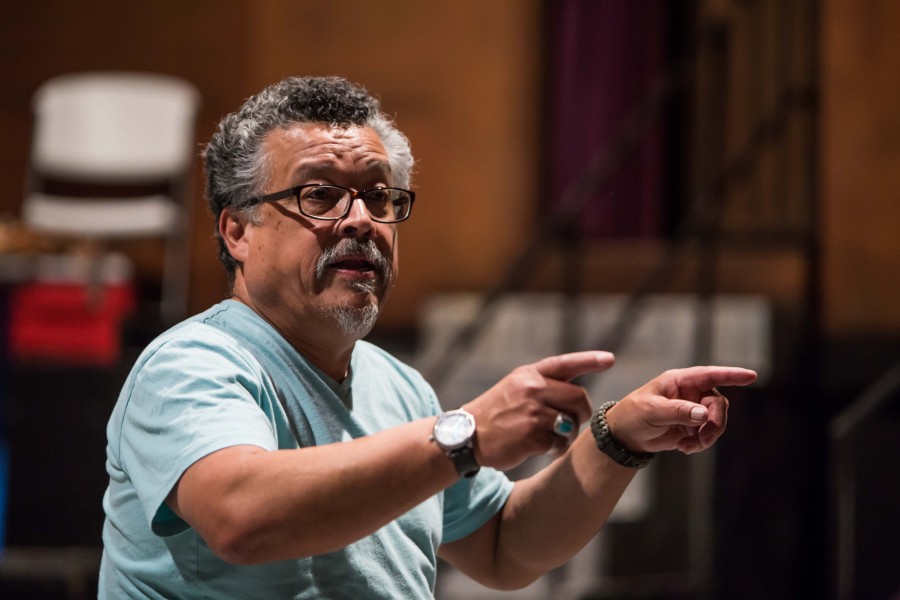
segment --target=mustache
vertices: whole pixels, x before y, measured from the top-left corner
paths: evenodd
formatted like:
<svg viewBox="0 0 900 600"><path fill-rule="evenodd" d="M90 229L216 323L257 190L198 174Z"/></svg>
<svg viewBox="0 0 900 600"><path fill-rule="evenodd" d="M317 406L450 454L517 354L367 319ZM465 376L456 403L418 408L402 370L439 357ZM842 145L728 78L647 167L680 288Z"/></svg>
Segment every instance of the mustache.
<svg viewBox="0 0 900 600"><path fill-rule="evenodd" d="M337 261L346 256L353 255L362 255L374 268L382 282L387 282L393 271L393 261L380 252L372 239L345 238L325 248L317 261L316 272L317 279L321 281L324 277L328 265Z"/></svg>

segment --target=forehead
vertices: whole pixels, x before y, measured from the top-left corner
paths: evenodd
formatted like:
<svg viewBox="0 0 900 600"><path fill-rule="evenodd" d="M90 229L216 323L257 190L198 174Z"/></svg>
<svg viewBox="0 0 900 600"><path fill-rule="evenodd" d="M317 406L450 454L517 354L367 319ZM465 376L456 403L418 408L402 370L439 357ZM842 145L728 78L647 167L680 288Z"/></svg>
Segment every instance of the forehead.
<svg viewBox="0 0 900 600"><path fill-rule="evenodd" d="M389 156L380 138L372 128L356 126L338 127L316 123L298 123L286 128L281 128L271 131L264 142L270 164L272 178L281 182L288 180L295 183L304 178L330 176L342 174L364 175L383 178L390 176Z"/></svg>

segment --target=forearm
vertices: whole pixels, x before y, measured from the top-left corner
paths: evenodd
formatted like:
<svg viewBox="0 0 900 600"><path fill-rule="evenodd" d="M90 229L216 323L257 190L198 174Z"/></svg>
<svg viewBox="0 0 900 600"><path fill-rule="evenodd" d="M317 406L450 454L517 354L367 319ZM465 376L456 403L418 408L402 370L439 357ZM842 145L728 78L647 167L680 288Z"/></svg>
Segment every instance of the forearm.
<svg viewBox="0 0 900 600"><path fill-rule="evenodd" d="M503 588L523 587L542 574L564 563L583 547L603 525L637 470L619 465L597 447L591 430L583 431L563 456L533 477L517 483L501 513L471 535L442 547L441 556L485 585ZM728 401L715 388L724 385L748 385L756 379L756 373L745 369L711 366L669 370L623 398L605 413L607 430L623 448L633 453L650 453L678 449L688 454L710 447L725 429ZM517 450L531 454L535 448L547 449L560 411L578 415L582 424L588 420L591 406L582 388L583 402L559 385L594 364L603 364L603 354L577 353L549 358L517 371L470 404L503 426L483 428L486 434L494 433L496 439L479 438L481 454L490 456L501 466L512 464ZM503 445L503 440L521 443Z"/></svg>
<svg viewBox="0 0 900 600"><path fill-rule="evenodd" d="M564 455L530 478L517 482L502 511L484 526L466 538L442 546L440 556L471 577L490 587L502 589L517 589L527 585L540 576L564 563L582 548L601 528L636 471L615 464L597 449L592 434L587 431L580 435Z"/></svg>
<svg viewBox="0 0 900 600"><path fill-rule="evenodd" d="M598 450L590 431L585 431L576 440L568 452L536 475L517 484L501 515L496 545L495 570L501 580L521 577L527 582L563 564L587 544L601 528L637 471L617 465Z"/></svg>
<svg viewBox="0 0 900 600"><path fill-rule="evenodd" d="M219 555L234 563L255 563L323 553L337 549L368 535L454 482L458 477L447 456L428 439L434 419L425 419L354 441L296 450L269 452L246 447L225 449L200 460L185 473L169 500L174 510L196 529Z"/></svg>

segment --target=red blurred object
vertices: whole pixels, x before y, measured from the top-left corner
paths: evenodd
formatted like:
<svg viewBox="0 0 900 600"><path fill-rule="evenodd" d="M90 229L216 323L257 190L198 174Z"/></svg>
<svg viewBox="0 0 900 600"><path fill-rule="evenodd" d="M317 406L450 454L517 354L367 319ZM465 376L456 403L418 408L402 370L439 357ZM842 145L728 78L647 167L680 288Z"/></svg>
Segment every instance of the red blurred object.
<svg viewBox="0 0 900 600"><path fill-rule="evenodd" d="M103 284L32 282L18 285L11 289L9 331L10 353L14 359L27 361L44 360L80 365L112 366L120 358L122 344L121 326L123 319L131 313L135 305L134 289L129 283Z"/></svg>

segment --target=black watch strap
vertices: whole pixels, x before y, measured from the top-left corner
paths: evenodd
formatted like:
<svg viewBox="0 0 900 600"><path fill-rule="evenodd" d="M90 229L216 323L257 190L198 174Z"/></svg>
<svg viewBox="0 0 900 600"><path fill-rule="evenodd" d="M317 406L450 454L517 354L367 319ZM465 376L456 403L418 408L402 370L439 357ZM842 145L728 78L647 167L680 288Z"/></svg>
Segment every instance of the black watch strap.
<svg viewBox="0 0 900 600"><path fill-rule="evenodd" d="M459 475L463 477L472 477L478 473L480 466L476 459L474 449L471 444L447 452L447 456L451 459Z"/></svg>

